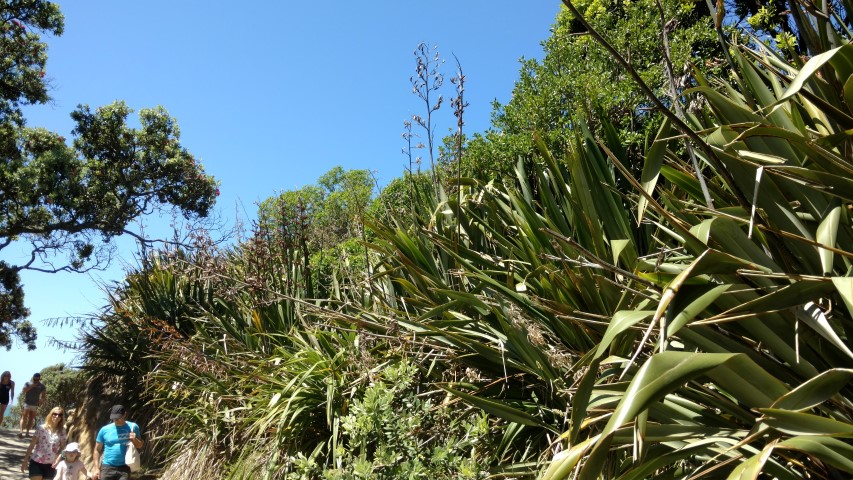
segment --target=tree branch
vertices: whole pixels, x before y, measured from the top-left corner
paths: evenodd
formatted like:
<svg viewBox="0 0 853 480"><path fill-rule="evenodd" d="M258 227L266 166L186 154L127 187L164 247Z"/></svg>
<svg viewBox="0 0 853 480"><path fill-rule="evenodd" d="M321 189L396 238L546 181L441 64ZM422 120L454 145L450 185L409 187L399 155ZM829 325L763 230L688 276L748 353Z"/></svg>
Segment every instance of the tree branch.
<svg viewBox="0 0 853 480"><path fill-rule="evenodd" d="M664 64L668 79L673 106L675 107L677 116L682 119L686 118L680 102L675 82L668 38L668 30L670 23L666 23L664 10L660 0L656 0L660 18L663 49ZM713 201L700 168L691 142L688 139L685 143L689 156L708 208L712 210L714 209Z"/></svg>

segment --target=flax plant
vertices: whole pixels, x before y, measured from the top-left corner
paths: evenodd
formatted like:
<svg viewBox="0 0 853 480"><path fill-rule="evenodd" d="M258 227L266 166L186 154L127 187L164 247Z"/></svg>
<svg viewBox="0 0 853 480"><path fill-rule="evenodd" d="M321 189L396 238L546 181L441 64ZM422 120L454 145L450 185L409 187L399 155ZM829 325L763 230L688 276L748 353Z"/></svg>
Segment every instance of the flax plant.
<svg viewBox="0 0 853 480"><path fill-rule="evenodd" d="M844 25L794 4L803 22L800 33L813 57L805 61L757 42L725 44L731 59L728 77L707 78L695 69L693 88L682 93L706 107L678 115L652 95L666 121L647 147L642 177L636 179L624 165L626 156L605 120L602 138L594 138L579 124L574 145L557 157L540 143L538 160L519 163L516 185L483 184L463 199L462 215L442 208L419 231L385 230L376 245L385 260L384 275L393 286L400 325L477 373L474 381L457 379L442 385L449 393L507 422L504 464L492 472L540 472L541 478L843 478L850 475L853 358L848 341L853 322L853 285L850 280L853 251L850 129L853 125L849 84L853 56ZM615 186L615 171L629 181L635 191L623 196ZM686 141L695 146L700 170L692 163ZM586 23L589 33L609 48L605 38ZM461 227L460 250L453 250L456 227ZM618 56L628 73L635 74L629 61Z"/></svg>
<svg viewBox="0 0 853 480"><path fill-rule="evenodd" d="M296 227L290 236L261 236L215 259L175 257L133 275L115 297L107 326L92 337L94 367L109 375L134 374L148 386L144 397L171 433L171 473L198 452L203 463L221 457L220 478L386 478L415 477L634 479L648 478L835 479L853 475L853 357L848 336L853 329L853 143L853 47L848 43L847 4L792 5L802 49L781 51L753 39L744 44L721 36L727 56L724 76L707 77L695 68L690 87L662 101L645 87L663 122L654 139L649 137L639 179L626 166L629 155L608 118L594 118L597 136L578 121L565 151L551 151L536 134L537 155L517 162L514 178L484 182L458 178L466 187L449 200L440 188L414 193L424 200L399 219L372 223L371 258L379 259L366 285L359 279L319 300L312 296L307 252ZM577 20L642 85L643 78L567 0ZM460 418L461 430L421 427L412 411L426 418ZM430 470L422 451L452 453L455 463ZM383 421L371 424L366 412L381 412ZM411 439L400 433L399 425L411 425ZM695 108L669 108L688 99Z"/></svg>

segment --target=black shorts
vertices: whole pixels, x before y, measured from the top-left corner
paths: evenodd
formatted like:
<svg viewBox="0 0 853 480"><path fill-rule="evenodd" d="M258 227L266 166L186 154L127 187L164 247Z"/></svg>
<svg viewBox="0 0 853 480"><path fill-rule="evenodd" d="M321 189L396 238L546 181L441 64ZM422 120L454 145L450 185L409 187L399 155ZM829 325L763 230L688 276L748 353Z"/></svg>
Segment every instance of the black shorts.
<svg viewBox="0 0 853 480"><path fill-rule="evenodd" d="M103 464L102 463L100 471L100 480L130 480L131 476L130 467L126 465L122 466L114 466Z"/></svg>
<svg viewBox="0 0 853 480"><path fill-rule="evenodd" d="M29 463L29 477L40 476L46 479L52 479L55 477L56 471L49 463L39 463L31 459Z"/></svg>

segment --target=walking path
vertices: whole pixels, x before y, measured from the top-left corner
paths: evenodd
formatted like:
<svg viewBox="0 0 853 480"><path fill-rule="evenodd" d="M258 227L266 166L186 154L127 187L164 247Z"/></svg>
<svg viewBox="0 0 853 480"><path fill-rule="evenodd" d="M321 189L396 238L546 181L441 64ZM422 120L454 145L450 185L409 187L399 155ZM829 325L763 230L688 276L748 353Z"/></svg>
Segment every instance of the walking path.
<svg viewBox="0 0 853 480"><path fill-rule="evenodd" d="M26 437L22 438L17 438L17 430L13 430L0 428L0 479L5 480L13 480L26 479L29 477L21 472L20 468L25 453L31 439Z"/></svg>

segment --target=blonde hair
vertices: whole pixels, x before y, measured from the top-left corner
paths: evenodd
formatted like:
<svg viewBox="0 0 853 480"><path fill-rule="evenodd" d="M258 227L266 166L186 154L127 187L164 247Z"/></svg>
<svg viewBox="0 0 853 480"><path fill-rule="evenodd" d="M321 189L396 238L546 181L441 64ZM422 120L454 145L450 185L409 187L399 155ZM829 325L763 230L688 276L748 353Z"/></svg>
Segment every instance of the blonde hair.
<svg viewBox="0 0 853 480"><path fill-rule="evenodd" d="M65 412L62 407L56 406L51 409L46 416L44 421L43 428L50 431L52 433L58 433L62 432L65 428ZM58 410L62 416L56 431L51 424L50 419L53 413L54 413Z"/></svg>

